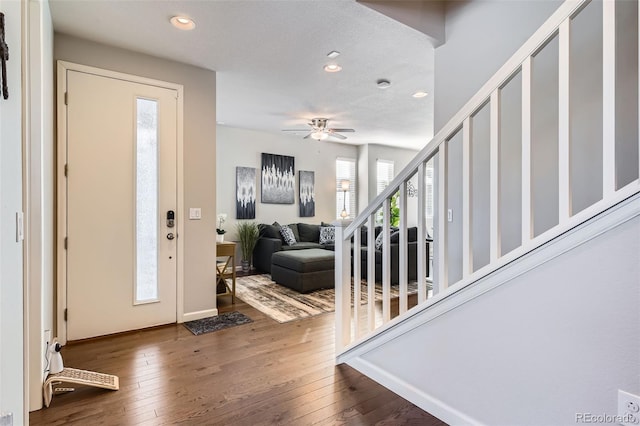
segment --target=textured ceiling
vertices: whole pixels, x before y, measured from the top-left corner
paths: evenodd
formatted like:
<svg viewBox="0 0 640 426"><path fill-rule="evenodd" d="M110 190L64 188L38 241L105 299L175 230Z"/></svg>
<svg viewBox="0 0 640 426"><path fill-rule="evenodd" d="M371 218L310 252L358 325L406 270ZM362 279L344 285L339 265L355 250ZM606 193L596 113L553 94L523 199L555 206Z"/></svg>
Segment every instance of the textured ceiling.
<svg viewBox="0 0 640 426"><path fill-rule="evenodd" d="M306 134L283 134L281 129L306 128L306 122L313 117L329 117L331 127L354 128L357 132L348 134L345 143L361 144L372 143L421 149L433 134L433 48L428 36L352 0L269 0L251 1L181 0L177 1L121 0L50 0L55 31L217 71L217 121L227 126L280 133L283 138L299 139ZM180 31L170 26L169 17L183 13L196 21L196 29L189 32ZM330 61L326 56L332 49L342 53L336 60L343 68L342 72L331 74L323 71L323 66ZM390 79L392 86L382 91L375 86L378 79ZM410 95L419 90L428 91L429 97L417 99Z"/></svg>

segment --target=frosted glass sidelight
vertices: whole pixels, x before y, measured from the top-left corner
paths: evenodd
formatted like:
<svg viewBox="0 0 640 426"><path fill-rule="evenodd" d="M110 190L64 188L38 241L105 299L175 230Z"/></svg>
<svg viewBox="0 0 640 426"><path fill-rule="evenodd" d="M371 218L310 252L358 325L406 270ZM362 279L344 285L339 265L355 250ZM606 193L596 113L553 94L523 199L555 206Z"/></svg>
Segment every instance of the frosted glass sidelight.
<svg viewBox="0 0 640 426"><path fill-rule="evenodd" d="M136 262L135 303L141 303L158 300L158 156L158 108L157 101L138 98L137 103L136 156Z"/></svg>

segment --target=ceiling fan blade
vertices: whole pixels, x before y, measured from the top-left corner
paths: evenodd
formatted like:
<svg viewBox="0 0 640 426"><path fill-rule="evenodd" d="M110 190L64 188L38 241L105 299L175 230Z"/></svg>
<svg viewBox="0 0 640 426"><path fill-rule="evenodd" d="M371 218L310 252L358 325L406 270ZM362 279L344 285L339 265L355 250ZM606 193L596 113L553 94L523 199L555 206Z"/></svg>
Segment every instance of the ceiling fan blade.
<svg viewBox="0 0 640 426"><path fill-rule="evenodd" d="M284 129L281 131L286 132L306 132L310 130L308 129Z"/></svg>
<svg viewBox="0 0 640 426"><path fill-rule="evenodd" d="M354 129L344 128L346 129L335 128L331 128L326 130L333 132L342 132L340 133L349 132L355 132L355 130Z"/></svg>
<svg viewBox="0 0 640 426"><path fill-rule="evenodd" d="M327 132L327 133L329 136L337 138L343 140L347 139L347 137L338 133L334 132L333 129L332 129Z"/></svg>
<svg viewBox="0 0 640 426"><path fill-rule="evenodd" d="M315 132L311 131L313 132L309 132L305 137L304 135L303 139L307 139L311 137L311 135Z"/></svg>

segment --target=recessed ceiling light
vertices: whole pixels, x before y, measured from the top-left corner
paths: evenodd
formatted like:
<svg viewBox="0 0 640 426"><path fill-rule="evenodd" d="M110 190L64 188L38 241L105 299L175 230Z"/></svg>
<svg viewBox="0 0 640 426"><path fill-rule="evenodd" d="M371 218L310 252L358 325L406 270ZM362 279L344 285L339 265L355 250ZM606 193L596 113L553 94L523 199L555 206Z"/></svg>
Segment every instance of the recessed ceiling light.
<svg viewBox="0 0 640 426"><path fill-rule="evenodd" d="M332 63L333 64L328 64L324 66L324 70L327 72L333 73L338 72L342 70L342 68L340 65Z"/></svg>
<svg viewBox="0 0 640 426"><path fill-rule="evenodd" d="M421 91L417 91L419 92L415 92L412 96L415 98L422 98L427 96L428 94L427 92Z"/></svg>
<svg viewBox="0 0 640 426"><path fill-rule="evenodd" d="M175 16L170 19L170 21L173 26L179 29L184 30L191 30L195 28L195 22L190 18L183 16Z"/></svg>
<svg viewBox="0 0 640 426"><path fill-rule="evenodd" d="M334 59L340 55L340 52L334 50L334 51L329 52L327 55L328 58Z"/></svg>
<svg viewBox="0 0 640 426"><path fill-rule="evenodd" d="M379 79L377 82L377 87L381 89L385 89L389 87L390 87L391 84L389 80L383 79Z"/></svg>

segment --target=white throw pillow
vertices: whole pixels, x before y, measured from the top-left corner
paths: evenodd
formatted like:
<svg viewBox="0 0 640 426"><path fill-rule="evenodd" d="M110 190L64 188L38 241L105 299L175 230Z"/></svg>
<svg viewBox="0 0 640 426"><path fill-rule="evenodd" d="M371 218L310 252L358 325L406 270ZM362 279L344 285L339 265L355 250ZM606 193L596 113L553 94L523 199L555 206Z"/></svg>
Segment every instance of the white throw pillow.
<svg viewBox="0 0 640 426"><path fill-rule="evenodd" d="M335 227L332 226L328 227L324 227L320 226L320 232L319 243L322 244L334 243L335 241Z"/></svg>
<svg viewBox="0 0 640 426"><path fill-rule="evenodd" d="M383 242L384 232L381 231L379 235L376 238L375 242L375 246L376 250L381 250L382 248Z"/></svg>
<svg viewBox="0 0 640 426"><path fill-rule="evenodd" d="M294 234L290 227L286 225L283 225L280 230L282 236L287 245L291 246L296 244L297 242Z"/></svg>

